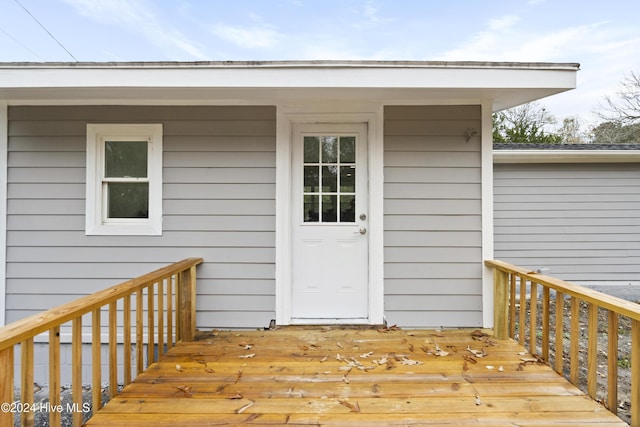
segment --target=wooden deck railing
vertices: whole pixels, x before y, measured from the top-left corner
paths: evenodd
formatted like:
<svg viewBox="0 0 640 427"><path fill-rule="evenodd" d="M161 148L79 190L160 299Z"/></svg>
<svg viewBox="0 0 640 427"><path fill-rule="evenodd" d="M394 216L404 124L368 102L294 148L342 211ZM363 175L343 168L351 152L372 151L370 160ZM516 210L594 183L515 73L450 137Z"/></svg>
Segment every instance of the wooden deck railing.
<svg viewBox="0 0 640 427"><path fill-rule="evenodd" d="M108 377L110 397L116 396L118 388L118 343L123 345L123 377L121 381L126 385L132 381L132 344L135 344L135 376L155 361L156 353L160 355L180 341L191 341L195 333L195 302L196 266L203 261L199 258L189 258L131 280L13 323L0 329L0 402L6 404L14 401L14 346L20 345L21 402L12 408L4 407L0 414L0 427L14 427L14 408L20 412L22 426L33 426L35 412L19 410L34 403L34 336L48 332L49 356L49 408L56 408L61 404L60 381L60 339L61 326L71 322L72 382L72 401L76 408L82 408L82 374L83 316L87 315L91 325L92 411L97 411L102 406L101 385L101 353L102 337L101 314L104 309L108 316ZM49 425L54 426L61 424L61 410L49 410ZM83 412L76 409L73 413L73 426L82 425ZM118 312L121 312L122 322L118 324ZM144 352L145 346L147 350L145 362Z"/></svg>
<svg viewBox="0 0 640 427"><path fill-rule="evenodd" d="M537 354L537 340L541 340L539 357L549 364L550 344L555 344L554 369L562 375L564 371L563 353L564 349L564 307L565 297L570 298L569 365L568 380L578 387L579 371L580 303L587 306L587 394L596 400L598 373L597 359L598 353L598 314L600 309L607 313L607 396L605 404L612 413L617 414L618 402L618 334L619 316L626 316L631 321L631 427L640 427L640 305L574 284L500 261L488 260L485 265L494 269L494 332L497 339L518 338L521 345L527 346L532 354ZM551 308L555 308L554 324L551 325ZM538 301L539 290L538 286L542 287L540 307ZM555 291L555 299L551 301L551 290ZM552 331L554 335L554 343L550 342ZM539 307L542 319L537 319ZM530 297L527 308L527 293Z"/></svg>

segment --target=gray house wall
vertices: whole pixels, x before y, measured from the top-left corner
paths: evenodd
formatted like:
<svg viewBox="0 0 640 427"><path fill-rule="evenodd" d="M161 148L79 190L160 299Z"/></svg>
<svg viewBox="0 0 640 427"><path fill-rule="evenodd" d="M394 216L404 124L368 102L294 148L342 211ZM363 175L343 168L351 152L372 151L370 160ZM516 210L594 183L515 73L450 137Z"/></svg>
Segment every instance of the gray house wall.
<svg viewBox="0 0 640 427"><path fill-rule="evenodd" d="M390 106L385 108L384 135L385 139L384 164L385 317L390 324L419 327L460 326L480 326L482 322L481 274L482 270L481 237L481 150L479 137L475 136L466 142L465 131L471 129L481 132L481 110L479 106Z"/></svg>
<svg viewBox="0 0 640 427"><path fill-rule="evenodd" d="M142 274L186 257L203 257L206 261L198 270L197 324L201 329L219 326L251 327L266 325L275 317L274 276L275 250L275 107L58 106L54 107L15 106L9 108L6 322L11 322ZM163 236L85 236L85 203L86 123L163 123Z"/></svg>
<svg viewBox="0 0 640 427"><path fill-rule="evenodd" d="M571 164L554 163L550 164L496 164L494 168L494 202L495 258L533 269L541 267L549 268L548 274L580 284L640 284L640 165L636 163L593 163Z"/></svg>

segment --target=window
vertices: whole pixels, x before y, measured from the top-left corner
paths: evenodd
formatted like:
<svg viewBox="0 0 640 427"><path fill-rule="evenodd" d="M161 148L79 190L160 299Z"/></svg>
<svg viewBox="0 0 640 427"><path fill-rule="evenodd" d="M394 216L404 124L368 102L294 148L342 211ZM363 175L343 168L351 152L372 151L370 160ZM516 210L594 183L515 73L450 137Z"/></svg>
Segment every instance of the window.
<svg viewBox="0 0 640 427"><path fill-rule="evenodd" d="M162 124L87 124L87 152L86 235L162 235Z"/></svg>

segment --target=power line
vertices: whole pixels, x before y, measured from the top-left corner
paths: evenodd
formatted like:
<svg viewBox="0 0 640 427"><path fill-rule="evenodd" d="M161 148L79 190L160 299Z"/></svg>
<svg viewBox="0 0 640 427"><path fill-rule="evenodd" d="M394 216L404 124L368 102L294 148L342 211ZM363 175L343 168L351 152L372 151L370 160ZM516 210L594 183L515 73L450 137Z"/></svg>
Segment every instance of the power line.
<svg viewBox="0 0 640 427"><path fill-rule="evenodd" d="M22 43L6 31L0 27L0 31L10 38L19 45L28 51L42 61L43 61L43 58L38 55L38 54Z"/></svg>
<svg viewBox="0 0 640 427"><path fill-rule="evenodd" d="M41 27L54 41L68 53L68 55L72 57L75 62L79 62L71 52L59 41L55 38L52 34L34 15L24 6L17 0L14 0L21 8L25 10L25 12L31 16Z"/></svg>

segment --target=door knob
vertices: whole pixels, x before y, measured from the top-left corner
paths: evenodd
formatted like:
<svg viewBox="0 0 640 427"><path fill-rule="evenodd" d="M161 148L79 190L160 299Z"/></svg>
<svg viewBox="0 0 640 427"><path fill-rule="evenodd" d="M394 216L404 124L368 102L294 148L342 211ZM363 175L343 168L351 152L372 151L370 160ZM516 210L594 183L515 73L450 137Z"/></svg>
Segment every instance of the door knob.
<svg viewBox="0 0 640 427"><path fill-rule="evenodd" d="M356 234L360 234L362 235L366 234L367 230L365 227L363 227L359 229L359 231L353 233Z"/></svg>

